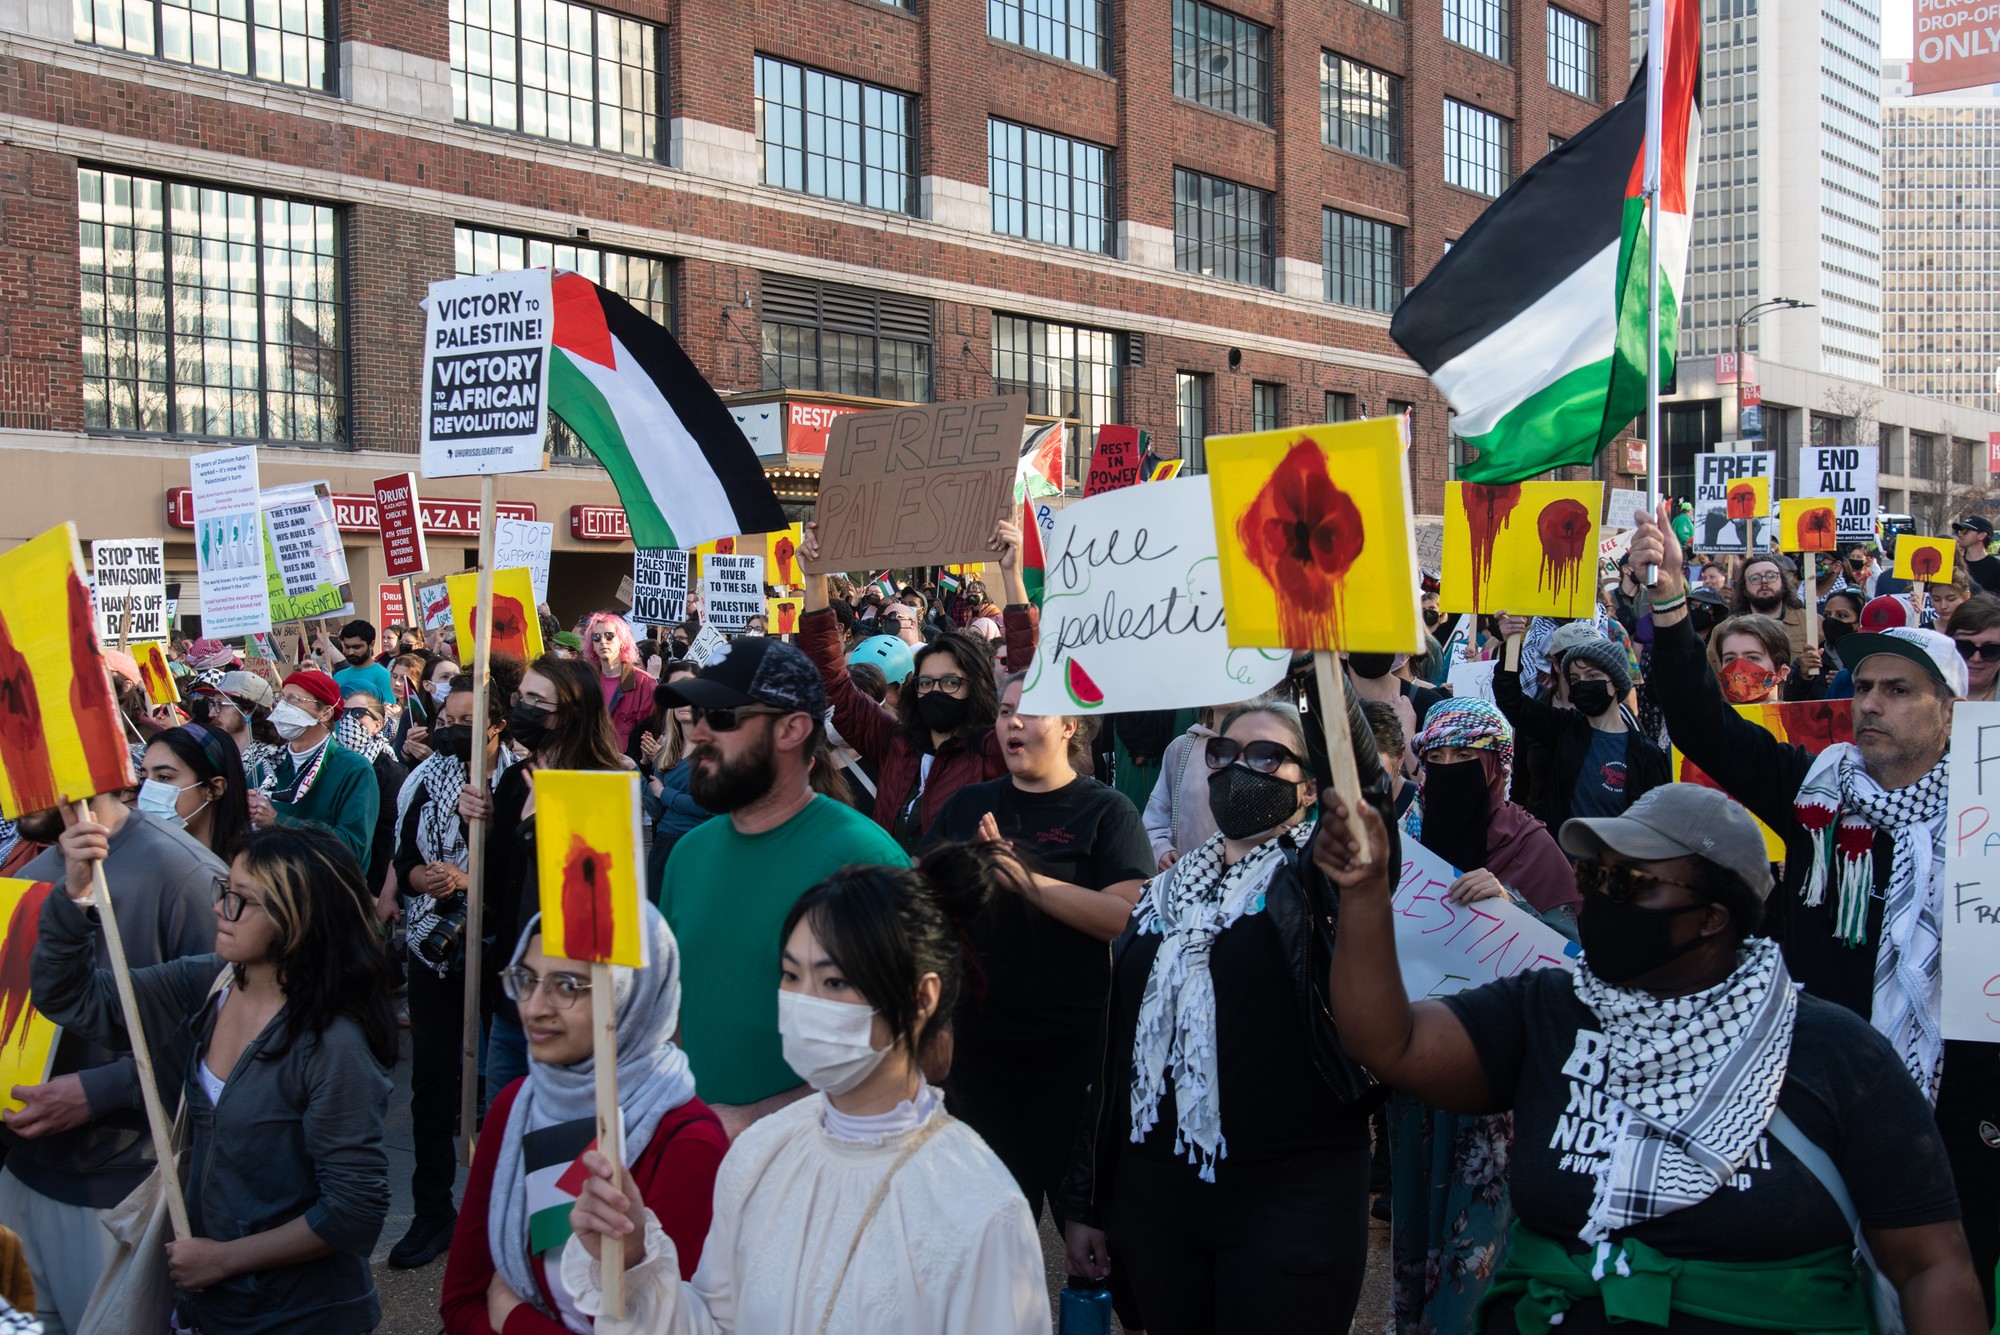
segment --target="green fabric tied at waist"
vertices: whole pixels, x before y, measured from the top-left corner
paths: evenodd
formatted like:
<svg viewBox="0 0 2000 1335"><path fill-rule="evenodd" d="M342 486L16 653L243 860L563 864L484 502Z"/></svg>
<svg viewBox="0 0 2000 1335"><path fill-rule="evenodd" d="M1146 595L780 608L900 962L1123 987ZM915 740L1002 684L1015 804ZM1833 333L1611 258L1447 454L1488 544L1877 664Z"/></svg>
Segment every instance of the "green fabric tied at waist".
<svg viewBox="0 0 2000 1335"><path fill-rule="evenodd" d="M1758 1330L1781 1330L1806 1335L1869 1335L1870 1321L1849 1246L1843 1245L1776 1262L1679 1261L1634 1238L1573 1254L1565 1244L1525 1228L1518 1221L1512 1226L1508 1256L1481 1305L1482 1323L1486 1304L1509 1303L1520 1335L1544 1335L1560 1327L1562 1314L1579 1301L1600 1300L1609 1321L1667 1327L1675 1311Z"/></svg>

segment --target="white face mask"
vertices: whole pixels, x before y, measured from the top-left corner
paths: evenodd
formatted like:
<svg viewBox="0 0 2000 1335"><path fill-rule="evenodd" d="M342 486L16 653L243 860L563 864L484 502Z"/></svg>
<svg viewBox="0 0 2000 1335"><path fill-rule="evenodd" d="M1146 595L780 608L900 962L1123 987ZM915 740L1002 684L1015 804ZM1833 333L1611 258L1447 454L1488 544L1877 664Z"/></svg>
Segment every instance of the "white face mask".
<svg viewBox="0 0 2000 1335"><path fill-rule="evenodd" d="M431 690L434 699L441 704L445 701L451 692L452 680L448 679L432 683Z"/></svg>
<svg viewBox="0 0 2000 1335"><path fill-rule="evenodd" d="M312 728L319 725L320 720L289 701L281 701L272 711L269 721L281 737L287 741L294 741Z"/></svg>
<svg viewBox="0 0 2000 1335"><path fill-rule="evenodd" d="M137 810L177 828L184 828L188 819L209 804L205 802L189 817L182 817L177 810L177 802L180 794L200 784L192 784L179 788L155 779L147 779L142 784L137 800Z"/></svg>
<svg viewBox="0 0 2000 1335"><path fill-rule="evenodd" d="M785 1060L814 1090L833 1095L845 1094L860 1085L887 1056L889 1048L873 1049L870 1040L874 1010L866 1005L840 1002L781 990L778 997L778 1020Z"/></svg>

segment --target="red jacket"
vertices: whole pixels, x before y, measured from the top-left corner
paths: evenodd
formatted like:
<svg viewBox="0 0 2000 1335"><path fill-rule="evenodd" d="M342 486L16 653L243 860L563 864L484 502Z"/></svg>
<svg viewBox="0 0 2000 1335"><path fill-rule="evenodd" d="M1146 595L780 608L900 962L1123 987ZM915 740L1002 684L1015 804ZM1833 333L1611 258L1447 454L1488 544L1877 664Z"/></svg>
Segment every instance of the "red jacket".
<svg viewBox="0 0 2000 1335"><path fill-rule="evenodd" d="M848 673L838 621L829 608L804 615L797 642L819 669L833 712L834 724L844 740L879 770L873 818L884 828L893 831L896 817L919 775L924 751L910 743L896 715L855 687ZM919 827L928 830L945 803L963 787L1007 774L997 735L990 724L972 740L955 736L936 754L919 805ZM1008 664L1023 665L1033 662L1039 613L1030 605L1014 605L1004 611Z"/></svg>
<svg viewBox="0 0 2000 1335"><path fill-rule="evenodd" d="M627 674L611 696L606 697L619 751L623 754L630 745L635 731L647 724L655 711L654 694L657 680L641 668L628 666Z"/></svg>
<svg viewBox="0 0 2000 1335"><path fill-rule="evenodd" d="M714 1182L729 1141L717 1116L697 1098L665 1114L653 1137L630 1171L647 1204L678 1249L682 1279L692 1277L710 1225ZM487 1290L495 1272L488 1241L488 1212L495 1166L508 1116L523 1082L517 1079L493 1099L479 1136L447 1262L440 1309L446 1335L496 1335L487 1317ZM513 1310L499 1335L569 1335L565 1327L525 1302ZM558 1256L550 1256L547 1264L559 1264ZM542 1298L550 1301L544 1279Z"/></svg>

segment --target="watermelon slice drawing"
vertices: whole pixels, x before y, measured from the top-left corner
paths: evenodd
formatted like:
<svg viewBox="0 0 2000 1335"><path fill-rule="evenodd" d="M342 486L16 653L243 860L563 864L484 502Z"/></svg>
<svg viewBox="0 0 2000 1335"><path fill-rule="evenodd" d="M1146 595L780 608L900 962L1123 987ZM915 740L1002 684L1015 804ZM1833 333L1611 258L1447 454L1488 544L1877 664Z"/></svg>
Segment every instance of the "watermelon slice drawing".
<svg viewBox="0 0 2000 1335"><path fill-rule="evenodd" d="M1075 659L1071 658L1067 663L1065 685L1070 698L1079 708L1087 710L1101 707L1105 698L1102 691Z"/></svg>

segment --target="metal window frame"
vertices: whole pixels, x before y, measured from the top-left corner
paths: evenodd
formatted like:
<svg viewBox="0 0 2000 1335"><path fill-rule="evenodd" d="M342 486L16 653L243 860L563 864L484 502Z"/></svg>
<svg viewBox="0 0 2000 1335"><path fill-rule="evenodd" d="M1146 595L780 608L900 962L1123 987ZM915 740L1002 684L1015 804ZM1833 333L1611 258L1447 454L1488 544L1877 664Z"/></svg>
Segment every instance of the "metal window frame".
<svg viewBox="0 0 2000 1335"><path fill-rule="evenodd" d="M523 129L527 84L522 75L521 45L527 40L522 34L522 0L490 0L494 4L511 4L514 15L514 28L508 39L514 43L514 124L511 128L455 115L456 122L529 139L649 161L666 161L670 138L668 113L670 72L667 26L636 15L612 10L574 0L558 0L571 8L582 9L593 16L590 26L592 50L587 54L591 71L592 143L587 145ZM652 152L628 153L621 147L604 145L596 109L603 107L601 66L607 58L597 50L597 16L640 25L650 34L654 48L655 97L653 106L630 109L650 119L653 129ZM447 21L448 31L453 21L469 30L473 27L467 20ZM608 58L611 64L624 68L624 62L613 56ZM453 68L450 73L471 77L469 71ZM559 48L569 54L581 54L573 47ZM488 26L489 39L501 35Z"/></svg>
<svg viewBox="0 0 2000 1335"><path fill-rule="evenodd" d="M853 285L765 272L759 275L759 351L767 377L774 369L761 341L767 326L812 331L813 384L787 385L782 367L776 368L776 382L764 388L786 388L822 393L841 392L826 388L828 359L825 338L827 334L868 337L873 345L870 397L882 397L885 368L883 346L886 341L921 348L929 354L924 376L925 401L935 401L937 372L936 349L937 320L935 302ZM919 336L917 315L921 309L923 330ZM853 314L865 310L865 320Z"/></svg>
<svg viewBox="0 0 2000 1335"><path fill-rule="evenodd" d="M1172 46L1170 66L1174 97L1265 125L1272 125L1272 30L1269 26L1200 0L1172 0L1171 22ZM1259 77L1250 82L1236 77L1233 59L1227 71L1207 71L1182 59L1183 37L1198 52L1208 46L1234 50L1233 42L1218 40L1214 28L1225 23L1242 36L1259 38L1258 50L1247 57ZM1213 93L1221 88L1245 90L1255 98L1256 114L1247 113L1234 106L1223 106ZM1204 20L1211 31L1204 37ZM1185 78L1189 90L1181 89Z"/></svg>
<svg viewBox="0 0 2000 1335"><path fill-rule="evenodd" d="M1174 167L1176 269L1201 275L1200 256L1205 250L1219 257L1225 254L1236 256L1230 275L1217 272L1203 276L1276 290L1274 193L1247 184L1181 167ZM1246 222L1241 205L1244 201L1261 203L1261 217L1255 220L1261 241L1259 252L1252 252L1240 244L1224 249L1216 238L1216 221L1227 218L1237 223L1239 238ZM1231 214L1214 207L1212 185L1227 185L1240 206ZM1255 279L1240 277L1246 255L1257 260L1259 277ZM1196 184L1194 202L1183 200L1183 179ZM1191 234L1184 225L1191 220L1197 226Z"/></svg>
<svg viewBox="0 0 2000 1335"><path fill-rule="evenodd" d="M1403 166L1404 128L1404 80L1399 76L1331 50L1321 49L1322 139L1327 146L1391 165ZM1379 99L1370 96L1364 101L1349 96L1345 71L1351 68L1385 82L1385 95ZM1386 155L1344 143L1336 127L1350 127L1356 136L1387 141ZM1349 113L1356 104L1381 109L1388 128L1380 129Z"/></svg>
<svg viewBox="0 0 2000 1335"><path fill-rule="evenodd" d="M856 79L818 67L758 51L753 54L753 89L760 157L760 182L775 188L895 214L913 216L920 210L918 167L920 160L918 95ZM904 159L899 171L905 200L901 209L867 202L867 177L871 169L886 175L891 169L881 164L871 164L865 154L866 136L870 128L865 119L855 123L860 127L863 156L856 162L824 152L817 155L829 162L856 166L861 174L861 199L849 199L844 195L811 190L802 171L800 186L794 187L769 180L769 152L774 142L782 149L800 154L803 162L812 155L803 141L797 146L769 139L764 105L771 100L756 90L758 74L765 65L800 72L801 101L798 107L802 129L806 119L816 114L826 120L825 112L813 113L806 104L805 81L810 75L859 89L864 105L868 92L898 99L902 107ZM788 108L790 104L778 102L777 107Z"/></svg>
<svg viewBox="0 0 2000 1335"><path fill-rule="evenodd" d="M1107 0L1059 0L1069 15L1059 20L1034 8L1039 3L1045 5L1049 0L987 0L987 32L990 37L1053 58L1108 73L1111 61L1110 38L1110 6ZM1038 20L1036 25L1064 33L1066 50L1055 50L1030 40L1031 19ZM1094 59L1079 59L1074 51L1087 42L1094 46ZM1096 26L1094 30L1075 16L1084 11L1093 11ZM1006 32L1006 18L1012 15L1014 32ZM893 4L908 4L910 0L885 0Z"/></svg>
<svg viewBox="0 0 2000 1335"><path fill-rule="evenodd" d="M1513 64L1513 8L1509 0L1443 0L1441 26L1443 38L1457 45L1505 65Z"/></svg>
<svg viewBox="0 0 2000 1335"><path fill-rule="evenodd" d="M1602 43L1597 25L1556 5L1547 5L1548 19L1547 47L1548 79L1550 86L1590 102L1596 103L1600 98L1599 55ZM1574 83L1563 81L1566 74L1575 75Z"/></svg>
<svg viewBox="0 0 2000 1335"><path fill-rule="evenodd" d="M1332 304L1393 314L1407 289L1404 229L1390 223L1328 207L1322 207L1322 261L1325 299ZM1350 249L1363 249L1391 271L1387 281L1374 274L1365 276L1349 273L1344 259ZM1365 301L1347 299L1360 287L1367 286L1373 299Z"/></svg>
<svg viewBox="0 0 2000 1335"><path fill-rule="evenodd" d="M1114 254L1116 249L1117 200L1114 150L1108 147L995 116L989 116L989 199L994 231L1089 253ZM1040 170L1062 181L1068 199L1061 207L1040 206L1068 216L1072 238L1076 236L1078 220L1095 223L1100 229L1100 243L1097 247L1028 236L1026 217L1035 208L1025 194L1028 175ZM1102 217L1080 212L1075 202L1079 178L1074 169L1074 153L1081 148L1102 155L1102 170L1098 180L1085 182L1100 187L1105 205ZM1039 136L1048 141L1069 146L1072 154L1072 170L1064 174L1031 167L1026 160L1028 136ZM997 131L1015 132L1020 138L1022 157L1018 162L1004 159L993 148ZM1018 169L1022 175L1024 194L1018 199L1003 192L997 181L996 165ZM1023 230L1015 231L998 225L999 204L1003 199L1019 207L1023 217Z"/></svg>
<svg viewBox="0 0 2000 1335"><path fill-rule="evenodd" d="M267 84L324 93L334 92L339 43L339 0L303 0L307 6L317 6L322 10L321 60L315 74L317 82L294 84L282 78L271 78L257 74L254 69L254 34L259 26L250 15L254 13L255 0L247 0L245 25L251 36L252 69L239 73L193 60L182 61L163 53L161 46L163 0L138 0L151 10L152 51L136 51L128 45L114 45L96 40L94 18L92 38L76 37L74 11L72 19L72 39L76 44L156 60L179 67L204 70L234 78L248 78ZM282 35L287 31L280 27L274 30ZM302 34L311 41L310 33Z"/></svg>

